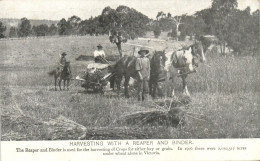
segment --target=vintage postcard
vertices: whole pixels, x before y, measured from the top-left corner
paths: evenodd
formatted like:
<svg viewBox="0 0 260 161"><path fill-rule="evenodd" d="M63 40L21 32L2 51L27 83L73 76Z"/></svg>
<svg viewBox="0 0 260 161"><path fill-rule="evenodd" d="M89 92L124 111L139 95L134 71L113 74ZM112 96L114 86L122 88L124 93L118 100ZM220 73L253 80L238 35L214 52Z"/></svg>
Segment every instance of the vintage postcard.
<svg viewBox="0 0 260 161"><path fill-rule="evenodd" d="M102 160L260 160L260 131L259 84L260 80L259 71L259 0L149 0L18 0L0 0L0 58L1 142L1 161L32 161L51 160L56 161Z"/></svg>

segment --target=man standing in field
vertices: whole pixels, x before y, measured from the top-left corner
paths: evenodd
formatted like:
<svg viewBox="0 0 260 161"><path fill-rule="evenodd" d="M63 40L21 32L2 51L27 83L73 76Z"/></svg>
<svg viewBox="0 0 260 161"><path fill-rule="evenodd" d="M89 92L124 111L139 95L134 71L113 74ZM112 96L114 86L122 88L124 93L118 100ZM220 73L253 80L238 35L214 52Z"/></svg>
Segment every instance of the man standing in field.
<svg viewBox="0 0 260 161"><path fill-rule="evenodd" d="M146 56L149 52L150 51L145 48L141 48L138 52L138 53L140 56L136 61L136 65L135 67L138 73L138 77L137 81L138 85L138 100L140 101L147 100L149 96L148 93L149 93L149 89L148 84L150 77L150 61Z"/></svg>
<svg viewBox="0 0 260 161"><path fill-rule="evenodd" d="M94 55L95 63L107 63L105 59L105 53L102 46L99 44L97 47L98 49L94 51Z"/></svg>

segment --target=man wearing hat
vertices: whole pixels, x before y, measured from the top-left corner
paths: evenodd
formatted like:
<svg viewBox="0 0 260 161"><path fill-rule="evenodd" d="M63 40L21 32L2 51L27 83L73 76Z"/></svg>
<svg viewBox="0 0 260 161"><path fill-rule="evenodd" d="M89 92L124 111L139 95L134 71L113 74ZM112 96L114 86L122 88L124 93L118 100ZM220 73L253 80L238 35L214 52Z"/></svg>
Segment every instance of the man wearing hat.
<svg viewBox="0 0 260 161"><path fill-rule="evenodd" d="M97 47L98 49L94 51L94 55L95 63L106 63L105 58L105 53L103 49L102 50L103 47L99 44Z"/></svg>
<svg viewBox="0 0 260 161"><path fill-rule="evenodd" d="M66 52L63 52L61 55L61 57L59 61L59 65L62 66L64 66L66 62L66 60L65 56L67 55Z"/></svg>
<svg viewBox="0 0 260 161"><path fill-rule="evenodd" d="M138 100L143 101L143 100L147 100L148 98L149 89L148 84L150 77L150 61L146 56L149 52L149 50L145 48L141 48L138 52L138 53L140 56L136 61L136 67L135 67L138 73L138 80L137 78L138 84Z"/></svg>
<svg viewBox="0 0 260 161"><path fill-rule="evenodd" d="M57 69L61 72L66 63L66 62L70 62L66 60L65 56L67 55L66 52L63 52L61 55L61 57L58 63L58 65ZM70 67L69 65L68 70L69 74L71 72Z"/></svg>

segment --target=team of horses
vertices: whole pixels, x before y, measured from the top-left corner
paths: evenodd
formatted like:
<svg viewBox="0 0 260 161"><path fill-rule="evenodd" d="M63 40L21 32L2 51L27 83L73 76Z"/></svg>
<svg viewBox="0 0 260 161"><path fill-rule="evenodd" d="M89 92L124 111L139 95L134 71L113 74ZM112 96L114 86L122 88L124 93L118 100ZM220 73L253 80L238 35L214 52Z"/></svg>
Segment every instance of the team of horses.
<svg viewBox="0 0 260 161"><path fill-rule="evenodd" d="M181 77L183 85L183 94L190 96L187 85L187 76L191 73L196 72L196 67L198 67L199 61L203 62L206 60L205 57L202 44L197 41L191 45L176 51L167 51L169 52L161 51L155 51L152 56L150 62L151 68L150 75L149 88L149 92L151 96L155 97L159 82L165 81L165 95L168 95L170 88L171 92L171 96L174 96L174 82L176 77ZM135 63L137 58L133 56L125 56L118 60L112 68L113 75L110 79L110 84L113 89L115 83L119 92L120 90L121 82L123 77L125 78L124 85L125 92L125 97L129 97L128 89L130 77L136 79L138 75L135 69Z"/></svg>
<svg viewBox="0 0 260 161"><path fill-rule="evenodd" d="M151 70L150 73L149 89L149 93L152 97L156 97L156 92L158 89L158 82L165 82L164 93L167 96L170 92L171 97L175 95L174 88L174 82L177 77L181 77L182 81L183 88L183 94L190 96L187 85L187 76L191 73L196 72L196 68L199 64L199 61L203 62L206 60L201 42L197 41L195 43L189 46L183 48L176 51L167 51L169 52L161 51L155 51L151 54L150 59ZM125 56L120 58L117 62L109 67L109 71L113 74L112 75L109 80L110 82L110 86L114 91L114 86L116 85L118 93L120 91L121 83L124 76L124 86L124 91L125 97L129 97L128 87L130 78L137 79L138 75L135 69L135 65L137 58L133 56ZM55 81L55 91L56 89L56 82L59 77L59 86L61 91L61 81L64 80L64 90L65 88L65 83L67 80L67 90L69 86L69 82L71 78L71 74L72 73L68 72L69 67L69 63L66 63L60 71L60 69L56 69L50 72L49 71L49 75L54 75Z"/></svg>

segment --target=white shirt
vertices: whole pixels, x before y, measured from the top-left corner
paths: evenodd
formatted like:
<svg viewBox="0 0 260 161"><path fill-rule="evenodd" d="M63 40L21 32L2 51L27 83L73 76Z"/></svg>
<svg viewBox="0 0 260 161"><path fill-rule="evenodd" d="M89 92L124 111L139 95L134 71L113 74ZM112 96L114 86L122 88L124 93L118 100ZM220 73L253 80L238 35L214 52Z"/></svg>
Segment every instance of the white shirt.
<svg viewBox="0 0 260 161"><path fill-rule="evenodd" d="M98 55L99 56L105 57L105 52L102 50L96 50L95 49L94 54L95 59Z"/></svg>

